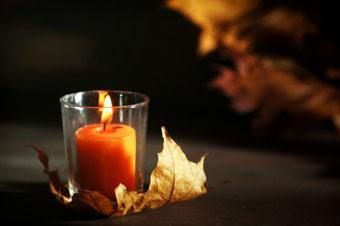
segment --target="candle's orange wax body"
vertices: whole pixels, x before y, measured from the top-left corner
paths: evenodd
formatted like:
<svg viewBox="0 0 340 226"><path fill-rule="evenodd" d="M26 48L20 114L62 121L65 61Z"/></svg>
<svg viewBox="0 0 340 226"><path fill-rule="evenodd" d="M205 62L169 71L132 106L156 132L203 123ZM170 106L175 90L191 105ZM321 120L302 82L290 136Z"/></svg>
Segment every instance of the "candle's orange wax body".
<svg viewBox="0 0 340 226"><path fill-rule="evenodd" d="M136 139L136 134L134 128L120 124L115 124L107 125L105 131L103 129L103 124L93 124L82 127L76 131L77 161L77 171L78 181L81 188L85 189L98 191L110 198L115 198L114 190L119 183L124 184L129 190L135 190Z"/></svg>

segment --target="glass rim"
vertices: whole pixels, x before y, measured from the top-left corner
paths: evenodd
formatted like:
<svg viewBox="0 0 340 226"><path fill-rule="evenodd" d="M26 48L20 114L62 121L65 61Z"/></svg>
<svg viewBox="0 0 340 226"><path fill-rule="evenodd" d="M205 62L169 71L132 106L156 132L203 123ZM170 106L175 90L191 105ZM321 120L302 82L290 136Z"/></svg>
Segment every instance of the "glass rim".
<svg viewBox="0 0 340 226"><path fill-rule="evenodd" d="M61 105L69 108L76 108L93 109L114 108L112 109L130 108L134 108L146 106L150 103L150 98L146 95L142 93L133 91L117 90L85 90L87 91L82 91L71 93L66 94L59 98L59 101ZM140 102L133 104L122 105L120 106L114 105L111 107L90 106L86 105L73 104L66 101L67 97L73 95L89 93L97 93L100 92L106 92L120 94L132 95L136 95L140 96L143 100Z"/></svg>

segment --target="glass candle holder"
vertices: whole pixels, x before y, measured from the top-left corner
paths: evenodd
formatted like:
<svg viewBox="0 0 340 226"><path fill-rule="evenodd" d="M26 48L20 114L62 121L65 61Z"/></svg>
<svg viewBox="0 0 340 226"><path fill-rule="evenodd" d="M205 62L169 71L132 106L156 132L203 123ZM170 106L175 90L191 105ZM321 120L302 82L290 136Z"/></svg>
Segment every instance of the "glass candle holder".
<svg viewBox="0 0 340 226"><path fill-rule="evenodd" d="M115 91L95 90L68 94L60 98L63 126L64 142L67 164L68 162L68 185L71 196L76 193L81 189L98 191L109 198L113 199L115 197L114 192L115 187L120 183L124 184L128 190L142 191L144 179L144 162L149 98L145 95L140 93L125 91Z"/></svg>

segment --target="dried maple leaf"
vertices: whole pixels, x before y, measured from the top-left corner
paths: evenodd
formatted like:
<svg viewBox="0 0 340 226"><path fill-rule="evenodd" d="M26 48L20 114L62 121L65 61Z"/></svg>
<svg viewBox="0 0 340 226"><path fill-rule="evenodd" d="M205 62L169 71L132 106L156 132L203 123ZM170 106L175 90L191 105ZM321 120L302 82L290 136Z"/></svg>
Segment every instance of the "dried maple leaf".
<svg viewBox="0 0 340 226"><path fill-rule="evenodd" d="M209 0L208 2L205 0L167 0L166 3L167 7L180 12L188 18L202 29L200 36L198 50L199 54L204 55L213 50L217 47L221 35L224 31L224 25L232 22L259 6L259 5L262 0Z"/></svg>
<svg viewBox="0 0 340 226"><path fill-rule="evenodd" d="M45 154L43 150L40 149L35 146L31 146L32 148L36 150L39 159L42 164L43 164L44 168L43 172L49 177L49 185L51 193L56 197L59 202L65 205L69 203L71 201L71 197L69 193L68 189L61 181L57 170L53 171L50 171L49 166L49 157Z"/></svg>
<svg viewBox="0 0 340 226"><path fill-rule="evenodd" d="M286 60L277 60L262 58L258 56L247 55L239 56L236 60L236 71L229 68L221 69L220 76L215 79L212 83L213 87L217 88L232 99L232 106L238 112L249 112L256 111L257 115L253 123L253 127L258 130L269 125L278 117L281 112L291 115L298 115L311 116L317 119L324 120L328 119L333 121L335 127L340 131L340 92L335 88L327 84L317 80L310 75L302 73L300 68Z"/></svg>
<svg viewBox="0 0 340 226"><path fill-rule="evenodd" d="M336 34L325 32L323 23L315 19L316 11L319 18L327 19L328 10L320 14L318 6L323 4L316 4L307 11L297 4L290 4L259 0L166 0L166 6L182 14L202 30L199 39L198 53L202 55L214 51L212 59L219 57L218 61L227 66L221 69L219 75L212 83L213 87L219 89L224 94L230 98L232 106L236 112L241 113L255 112L252 128L256 137L262 136L269 132L273 123L276 129L282 120L285 128L287 123L283 122L289 120L295 130L310 124L314 130L319 122L328 127L329 122L333 122L333 127L337 129L337 134L333 135L338 139L340 131L340 97L339 82L340 74L338 57L339 49L338 41L329 39ZM303 126L301 122L308 122ZM332 129L328 132L334 133ZM280 133L284 132L280 129Z"/></svg>
<svg viewBox="0 0 340 226"><path fill-rule="evenodd" d="M190 162L180 147L168 134L165 128L162 126L162 135L164 140L163 149L158 155L158 162L156 167L152 172L148 191L144 193L131 192L127 191L125 186L121 184L115 189L118 209L118 215L124 215L130 212L139 212L144 208L148 208L153 209L158 208L170 202L173 203L195 198L207 192L206 183L206 176L203 168L205 156L202 157L198 163Z"/></svg>
<svg viewBox="0 0 340 226"><path fill-rule="evenodd" d="M72 201L67 206L78 210L83 210L89 212L94 212L105 216L109 216L113 215L115 211L113 203L110 199L100 193L96 191L82 190L81 190L73 196L72 197Z"/></svg>
<svg viewBox="0 0 340 226"><path fill-rule="evenodd" d="M57 170L50 172L49 167L48 156L41 150L34 146L32 146L37 152L40 160L44 166L44 173L49 176L49 182L51 193L56 196L57 200L62 204L73 209L90 211L107 216L123 216L129 213L134 213L141 212L144 208L153 209L161 207L168 203L178 202L195 198L207 192L206 183L206 176L203 168L205 156L202 157L198 163L189 161L179 145L174 142L168 134L164 127L162 127L162 133L164 141L163 145L163 149L158 155L158 162L156 168L152 171L149 189L144 193L139 193L135 191L128 191L123 184L119 184L115 189L116 200L112 201L97 191L79 190L78 193L71 197L66 186L60 181Z"/></svg>
<svg viewBox="0 0 340 226"><path fill-rule="evenodd" d="M76 194L72 198L69 192L67 186L60 181L59 175L57 170L53 171L50 171L49 166L49 159L47 155L40 149L35 146L30 146L37 151L38 157L44 167L44 172L49 178L49 186L51 192L61 204L67 207L78 210L84 210L90 212L98 213L107 216L113 215L114 211L112 201L103 195L96 191L81 190Z"/></svg>

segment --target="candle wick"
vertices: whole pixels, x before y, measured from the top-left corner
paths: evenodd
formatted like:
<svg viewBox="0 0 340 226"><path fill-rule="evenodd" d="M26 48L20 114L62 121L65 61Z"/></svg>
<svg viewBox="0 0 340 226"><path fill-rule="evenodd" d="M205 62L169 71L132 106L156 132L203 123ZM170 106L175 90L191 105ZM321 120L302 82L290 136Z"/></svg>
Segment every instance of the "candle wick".
<svg viewBox="0 0 340 226"><path fill-rule="evenodd" d="M107 130L106 129L106 124L108 123L104 122L103 127L103 131Z"/></svg>

